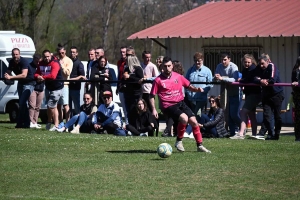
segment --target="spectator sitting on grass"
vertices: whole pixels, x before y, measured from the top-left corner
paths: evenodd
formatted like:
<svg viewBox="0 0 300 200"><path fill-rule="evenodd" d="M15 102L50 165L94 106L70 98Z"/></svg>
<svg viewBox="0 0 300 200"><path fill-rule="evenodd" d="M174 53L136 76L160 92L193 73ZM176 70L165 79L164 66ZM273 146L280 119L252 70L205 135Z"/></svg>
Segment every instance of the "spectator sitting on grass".
<svg viewBox="0 0 300 200"><path fill-rule="evenodd" d="M130 124L126 125L126 130L130 131L134 136L153 136L154 134L154 129L158 127L157 122L153 115L150 112L147 107L147 105L144 99L140 99L137 104L136 106L136 110L132 110L132 111L129 115L129 123Z"/></svg>
<svg viewBox="0 0 300 200"><path fill-rule="evenodd" d="M76 124L75 128L71 131L71 133L78 134L81 132L90 133L91 131L91 121L93 114L97 111L97 107L93 101L92 95L89 93L85 93L84 96L83 101L84 99L84 103L80 108L80 113L76 115L75 115L68 121L66 123L62 128L56 130L59 132L63 132L67 130L75 124Z"/></svg>
<svg viewBox="0 0 300 200"><path fill-rule="evenodd" d="M116 103L112 101L112 92L110 91L104 91L103 94L104 104L101 104L98 109L96 113L93 115L92 122L94 130L97 133L104 133L105 130L109 134L113 134L119 136L126 136L125 130L122 129L122 116L120 108Z"/></svg>
<svg viewBox="0 0 300 200"><path fill-rule="evenodd" d="M224 111L220 106L220 97L211 96L209 97L210 109L208 115L204 114L201 114L201 118L198 114L196 118L199 124L202 135L205 137L211 138L212 137L221 138L229 136L224 126ZM186 131L188 134L191 133L191 128L189 124Z"/></svg>

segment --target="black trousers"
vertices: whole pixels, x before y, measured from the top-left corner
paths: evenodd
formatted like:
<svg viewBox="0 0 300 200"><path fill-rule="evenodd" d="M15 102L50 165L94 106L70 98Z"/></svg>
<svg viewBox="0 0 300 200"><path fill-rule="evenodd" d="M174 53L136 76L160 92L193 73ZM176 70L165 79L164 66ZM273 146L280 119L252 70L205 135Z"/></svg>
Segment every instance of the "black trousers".
<svg viewBox="0 0 300 200"><path fill-rule="evenodd" d="M281 93L278 93L273 96L269 97L265 97L262 99L263 111L264 111L263 116L263 121L268 131L268 135L277 139L279 139L279 135L281 130L282 125L281 110L282 103L284 99L283 92L279 92ZM274 114L275 133L274 131L274 127L272 125L272 120Z"/></svg>
<svg viewBox="0 0 300 200"><path fill-rule="evenodd" d="M139 129L138 129L133 126L129 124L127 125L126 126L126 130L130 131L133 135L138 136L142 133L143 133L147 132L148 134L148 136L154 136L154 128L150 126Z"/></svg>

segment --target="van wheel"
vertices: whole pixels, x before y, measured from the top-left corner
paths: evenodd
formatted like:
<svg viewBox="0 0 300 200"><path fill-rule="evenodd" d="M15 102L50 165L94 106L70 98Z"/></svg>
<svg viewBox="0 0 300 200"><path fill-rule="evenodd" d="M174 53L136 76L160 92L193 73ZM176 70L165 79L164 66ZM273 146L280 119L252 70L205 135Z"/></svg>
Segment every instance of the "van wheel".
<svg viewBox="0 0 300 200"><path fill-rule="evenodd" d="M17 118L19 110L19 105L18 103L14 103L10 106L9 113L9 118L11 123L15 123L17 122Z"/></svg>

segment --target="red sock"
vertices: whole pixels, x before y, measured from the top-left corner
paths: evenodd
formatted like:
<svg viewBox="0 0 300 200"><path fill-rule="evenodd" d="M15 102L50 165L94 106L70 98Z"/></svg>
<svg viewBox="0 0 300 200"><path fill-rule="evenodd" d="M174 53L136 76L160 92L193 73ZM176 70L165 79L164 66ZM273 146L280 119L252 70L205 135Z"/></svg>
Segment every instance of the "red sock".
<svg viewBox="0 0 300 200"><path fill-rule="evenodd" d="M186 128L186 124L183 124L179 122L177 128L177 138L182 139L184 135Z"/></svg>
<svg viewBox="0 0 300 200"><path fill-rule="evenodd" d="M194 137L197 143L197 144L201 144L202 142L202 135L200 131L200 127L198 125L194 127L192 127L192 132L193 130Z"/></svg>

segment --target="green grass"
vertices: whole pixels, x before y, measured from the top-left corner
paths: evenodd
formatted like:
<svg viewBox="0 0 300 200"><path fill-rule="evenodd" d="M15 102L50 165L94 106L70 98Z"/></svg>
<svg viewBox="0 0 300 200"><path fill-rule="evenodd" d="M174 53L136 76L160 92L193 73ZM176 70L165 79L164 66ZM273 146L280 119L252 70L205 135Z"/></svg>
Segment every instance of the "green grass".
<svg viewBox="0 0 300 200"><path fill-rule="evenodd" d="M300 162L299 155L300 143L296 143L293 136L284 136L278 141L235 140L223 139L204 139L205 146L212 151L213 154L197 153L194 141L190 139L183 139L186 152L180 153L175 150L170 158L160 159L156 153L156 148L160 143L167 142L173 146L175 138L148 137L116 137L109 135L96 135L82 134L78 135L53 133L43 130L15 130L13 124L1 123L0 128L0 149L1 153L0 182L0 199L152 199L300 199L300 175L299 170Z"/></svg>

